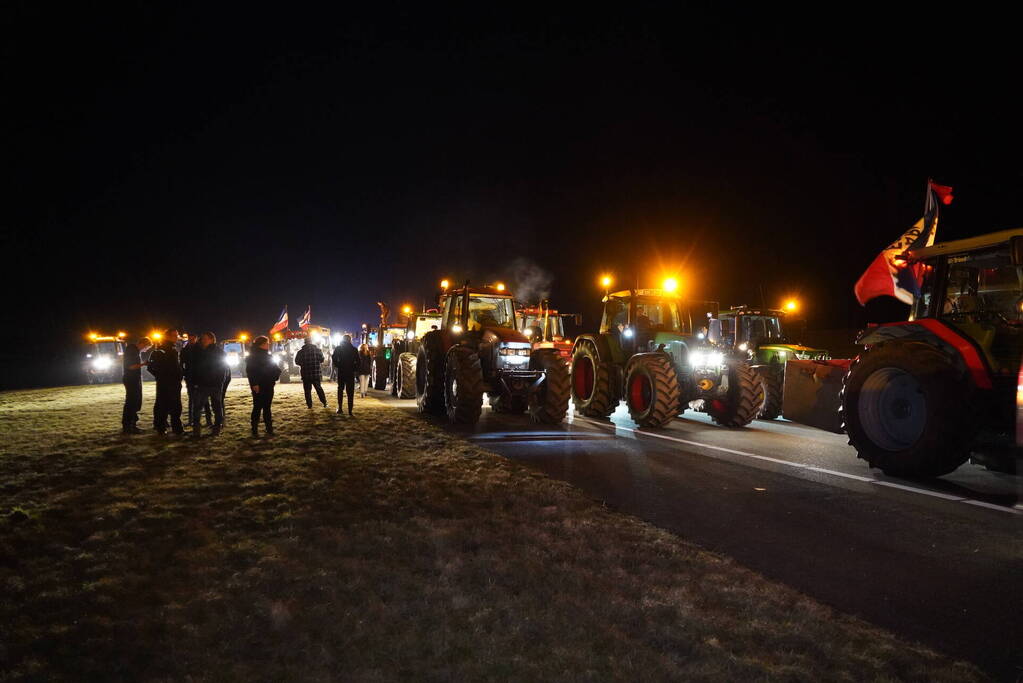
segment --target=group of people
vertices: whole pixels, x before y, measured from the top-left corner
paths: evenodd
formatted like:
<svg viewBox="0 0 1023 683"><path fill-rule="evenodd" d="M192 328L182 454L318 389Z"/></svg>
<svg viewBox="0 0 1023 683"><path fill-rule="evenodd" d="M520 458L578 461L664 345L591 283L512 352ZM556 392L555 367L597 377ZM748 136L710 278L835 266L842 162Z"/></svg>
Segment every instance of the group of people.
<svg viewBox="0 0 1023 683"><path fill-rule="evenodd" d="M142 404L142 371L143 367L156 379L156 397L153 410L153 427L158 434L166 434L168 427L174 434L183 434L190 426L195 436L201 436L202 416L214 435L220 434L224 424L224 398L232 377L225 353L216 343L216 335L206 331L178 350L179 332L174 329L167 331L156 348L147 336L125 348L123 360L123 381L125 388L125 400L122 416L122 428L125 435L142 433L137 424ZM246 359L245 369L253 401L251 424L252 435L257 437L259 422L263 422L267 435L273 435L272 406L275 385L282 371L270 352L270 340L263 335L255 339ZM337 372L338 388L338 415L342 414L343 394L347 393L347 412L352 417L356 376L364 374L360 393L364 398L371 360L368 348L356 350L348 334L333 351L331 359ZM296 355L295 362L300 368L307 407L311 410L313 389L323 407L329 406L322 385L323 352L308 338ZM186 386L188 407L186 421L182 422L181 382Z"/></svg>

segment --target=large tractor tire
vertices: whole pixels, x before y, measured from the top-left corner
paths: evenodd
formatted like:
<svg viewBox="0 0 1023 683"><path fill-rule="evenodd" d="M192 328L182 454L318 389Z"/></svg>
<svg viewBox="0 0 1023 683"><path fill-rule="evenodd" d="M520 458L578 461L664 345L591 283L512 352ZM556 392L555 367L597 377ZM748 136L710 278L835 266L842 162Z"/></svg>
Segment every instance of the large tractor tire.
<svg viewBox="0 0 1023 683"><path fill-rule="evenodd" d="M442 414L444 410L444 389L445 357L438 344L423 344L419 349L417 358L415 388L418 412L429 414Z"/></svg>
<svg viewBox="0 0 1023 683"><path fill-rule="evenodd" d="M510 414L523 414L528 408L526 397L517 395L506 396L495 392L488 393L489 402L492 410L499 413Z"/></svg>
<svg viewBox="0 0 1023 683"><path fill-rule="evenodd" d="M453 424L472 425L477 423L481 415L484 390L482 367L478 354L469 348L461 346L454 346L447 353L445 376L445 407L449 419Z"/></svg>
<svg viewBox="0 0 1023 683"><path fill-rule="evenodd" d="M373 360L373 385L376 390L386 390L388 375L388 369L389 361L382 354Z"/></svg>
<svg viewBox="0 0 1023 683"><path fill-rule="evenodd" d="M667 355L660 353L647 353L634 356L626 367L625 392L627 406L631 417L641 427L659 428L668 424L681 412L680 403L681 392L675 367Z"/></svg>
<svg viewBox="0 0 1023 683"><path fill-rule="evenodd" d="M567 414L571 393L571 379L566 364L556 350L544 348L533 352L530 359L530 370L544 370L545 377L538 390L529 397L529 411L532 421L543 424L560 424Z"/></svg>
<svg viewBox="0 0 1023 683"><path fill-rule="evenodd" d="M968 459L972 442L977 430L970 398L970 382L952 364L944 354L927 344L919 342L889 342L871 348L853 362L844 383L841 408L845 430L860 459L892 476L936 477L952 472Z"/></svg>
<svg viewBox="0 0 1023 683"><path fill-rule="evenodd" d="M414 354L405 352L401 354L398 360L398 365L395 384L397 385L397 397L404 399L415 398L416 394L416 374L417 358Z"/></svg>
<svg viewBox="0 0 1023 683"><path fill-rule="evenodd" d="M606 418L617 408L617 402L612 398L611 377L612 370L611 365L600 361L596 347L590 341L584 341L578 344L573 356L571 379L571 397L577 411L588 417Z"/></svg>
<svg viewBox="0 0 1023 683"><path fill-rule="evenodd" d="M713 421L720 425L728 427L744 427L754 420L762 409L764 397L760 382L751 367L746 362L733 362L727 366L728 380L728 391L725 399L714 399L707 401L707 411Z"/></svg>
<svg viewBox="0 0 1023 683"><path fill-rule="evenodd" d="M783 398L784 372L780 368L769 365L754 367L755 374L764 396L762 407L757 417L764 420L775 420L782 414Z"/></svg>

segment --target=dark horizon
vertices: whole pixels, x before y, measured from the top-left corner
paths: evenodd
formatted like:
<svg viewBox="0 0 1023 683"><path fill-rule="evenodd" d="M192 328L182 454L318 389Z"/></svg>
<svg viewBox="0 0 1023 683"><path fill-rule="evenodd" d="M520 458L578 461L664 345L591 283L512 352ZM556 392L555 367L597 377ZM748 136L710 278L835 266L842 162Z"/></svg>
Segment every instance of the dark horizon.
<svg viewBox="0 0 1023 683"><path fill-rule="evenodd" d="M58 18L25 4L7 11L13 34L5 52L15 125L8 152L16 177L4 233L9 298L4 363L43 362L92 331L138 333L169 325L225 335L268 328L286 303L294 323L311 304L315 323L350 329L377 318L375 301L418 304L433 295L440 279L515 282L515 264L529 263L549 275L554 306L585 315L584 328L596 327L603 271L654 286L662 270L681 271L693 298L772 306L797 293L813 327L858 327L864 315L852 296L853 283L875 254L921 216L927 177L955 187L955 202L942 210L939 241L1017 226L1019 132L1010 119L1017 97L1009 85L1019 60L988 18L927 19L904 25L863 15L806 31L809 16L681 17L657 6L636 7L630 16L517 14L485 8L433 11L397 6L331 18L145 7L64 10Z"/></svg>

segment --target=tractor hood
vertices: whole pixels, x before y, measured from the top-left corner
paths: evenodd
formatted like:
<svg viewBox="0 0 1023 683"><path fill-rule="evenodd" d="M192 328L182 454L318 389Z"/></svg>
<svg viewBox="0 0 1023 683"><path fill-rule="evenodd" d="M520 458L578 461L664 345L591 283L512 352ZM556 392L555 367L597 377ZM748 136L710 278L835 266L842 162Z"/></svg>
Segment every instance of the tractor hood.
<svg viewBox="0 0 1023 683"><path fill-rule="evenodd" d="M490 343L511 342L515 342L530 343L524 334L512 328L496 327L486 327L483 332L482 336L482 340Z"/></svg>
<svg viewBox="0 0 1023 683"><path fill-rule="evenodd" d="M792 354L792 358L804 360L825 360L830 358L830 354L826 350L813 348L794 343L790 344L774 343L763 344L758 347L758 352L785 352Z"/></svg>

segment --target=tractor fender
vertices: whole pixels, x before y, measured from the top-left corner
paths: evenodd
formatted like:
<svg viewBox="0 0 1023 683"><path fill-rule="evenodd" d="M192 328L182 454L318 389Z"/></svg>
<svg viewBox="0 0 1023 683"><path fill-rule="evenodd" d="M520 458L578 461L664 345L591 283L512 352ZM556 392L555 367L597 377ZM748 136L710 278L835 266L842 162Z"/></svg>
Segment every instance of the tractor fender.
<svg viewBox="0 0 1023 683"><path fill-rule="evenodd" d="M896 342L918 342L926 344L937 349L947 356L957 369L970 377L976 387L982 389L992 389L992 374L983 352L971 339L948 324L932 318L925 318L920 320L888 323L867 329L858 337L857 342L867 347Z"/></svg>
<svg viewBox="0 0 1023 683"><path fill-rule="evenodd" d="M581 343L586 342L593 344L597 351L599 362L613 364L614 360L613 355L605 335L588 333L589 334L582 334L577 336L572 347L572 356L574 356L576 350Z"/></svg>

